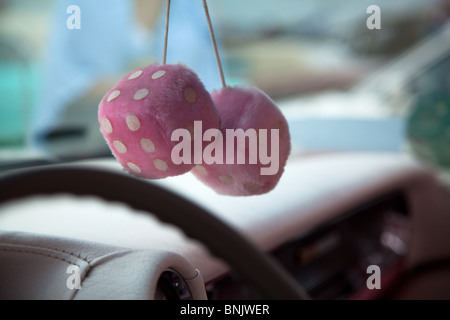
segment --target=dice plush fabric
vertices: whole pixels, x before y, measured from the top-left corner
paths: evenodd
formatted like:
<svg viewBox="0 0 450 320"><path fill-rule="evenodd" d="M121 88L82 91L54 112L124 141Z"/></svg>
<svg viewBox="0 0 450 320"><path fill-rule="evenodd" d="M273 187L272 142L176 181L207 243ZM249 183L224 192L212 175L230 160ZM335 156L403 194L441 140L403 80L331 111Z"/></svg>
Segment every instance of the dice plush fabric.
<svg viewBox="0 0 450 320"><path fill-rule="evenodd" d="M100 125L100 130L115 157L125 170L136 176L149 179L158 179L182 174L188 172L194 167L193 163L176 165L172 162L171 155L172 148L179 142L171 140L172 132L177 129L184 128L193 131L194 121L202 121L203 130L220 127L220 117L210 95L196 74L189 68L181 64L153 64L146 67L133 70L121 80L104 96L99 105L98 118Z"/></svg>
<svg viewBox="0 0 450 320"><path fill-rule="evenodd" d="M275 187L281 177L291 149L290 136L288 124L282 113L272 100L262 91L255 87L236 86L219 89L210 93L221 118L221 131L223 139L223 154L226 155L227 129L241 129L245 131L252 128L259 134L261 129L267 129L267 154L276 153L275 146L271 142L271 129L278 129L279 140L274 142L278 144L278 170L273 174L265 175L261 174L261 168L270 166L261 162L260 153L261 149L261 136L258 135L258 141L257 156L256 164L250 164L249 141L245 144L245 149L238 152L245 152L245 164L237 164L237 157L239 145L235 143L234 152L235 159L232 164L210 164L204 163L195 167L192 172L197 178L220 194L236 196L247 196L267 193Z"/></svg>

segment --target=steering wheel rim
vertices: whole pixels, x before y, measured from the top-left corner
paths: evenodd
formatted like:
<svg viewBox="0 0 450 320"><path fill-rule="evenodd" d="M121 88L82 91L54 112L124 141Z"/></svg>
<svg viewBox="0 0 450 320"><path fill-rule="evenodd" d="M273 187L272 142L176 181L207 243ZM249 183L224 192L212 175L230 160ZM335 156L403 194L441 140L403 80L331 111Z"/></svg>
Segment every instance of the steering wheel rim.
<svg viewBox="0 0 450 320"><path fill-rule="evenodd" d="M286 300L309 299L308 295L284 269L276 261L253 244L241 234L203 208L182 197L154 184L125 174L102 169L84 168L73 166L59 166L29 169L0 176L0 204L5 202L27 197L41 195L53 195L67 193L78 196L95 196L107 201L124 203L134 209L156 217L162 222L177 226L187 237L200 241L207 247L211 254L222 259L253 288L260 294L263 299L276 300Z"/></svg>

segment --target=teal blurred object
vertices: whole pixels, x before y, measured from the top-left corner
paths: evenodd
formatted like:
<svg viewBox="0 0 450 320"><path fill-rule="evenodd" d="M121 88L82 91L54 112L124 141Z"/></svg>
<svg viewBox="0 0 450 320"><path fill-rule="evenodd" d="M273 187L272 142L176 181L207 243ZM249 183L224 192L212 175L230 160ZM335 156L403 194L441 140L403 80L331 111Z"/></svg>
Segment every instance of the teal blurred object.
<svg viewBox="0 0 450 320"><path fill-rule="evenodd" d="M422 94L418 96L409 116L406 127L407 133L407 138L413 154L422 160L438 167L450 168L450 94L448 90L441 90L426 94Z"/></svg>
<svg viewBox="0 0 450 320"><path fill-rule="evenodd" d="M0 147L15 147L25 145L28 127L30 124L30 118L35 98L37 84L36 69L30 62L26 53L15 40L3 37L0 37L0 134Z"/></svg>
<svg viewBox="0 0 450 320"><path fill-rule="evenodd" d="M0 146L11 145L17 145L23 143L25 129L24 112L23 108L24 102L22 99L26 98L22 92L23 81L21 76L22 70L22 66L9 62L8 63L0 62L0 93L2 98L0 102Z"/></svg>

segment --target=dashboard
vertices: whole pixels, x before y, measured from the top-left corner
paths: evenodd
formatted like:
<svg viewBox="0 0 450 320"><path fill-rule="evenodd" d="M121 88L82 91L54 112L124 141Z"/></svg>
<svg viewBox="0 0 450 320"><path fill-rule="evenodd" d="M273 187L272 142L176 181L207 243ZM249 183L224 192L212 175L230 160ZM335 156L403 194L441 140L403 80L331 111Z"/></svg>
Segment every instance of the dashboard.
<svg viewBox="0 0 450 320"><path fill-rule="evenodd" d="M286 268L293 277L308 293L311 298L323 300L338 299L361 299L374 298L375 296L367 286L368 272L369 266L379 266L379 272L385 275L399 272L408 252L410 236L410 219L404 194L399 192L383 196L347 212L308 231L272 250L270 254ZM231 276L227 276L207 286L209 296L213 299L251 299L255 297L249 288L243 283ZM391 284L383 282L383 287Z"/></svg>
<svg viewBox="0 0 450 320"><path fill-rule="evenodd" d="M217 195L189 174L150 183L201 206L269 256L289 274L290 279L303 289L311 299L338 299L423 298L448 297L449 271L445 262L450 255L449 188L429 170L408 157L396 154L362 153L338 153L291 158L277 188L271 193L256 197L229 197ZM65 194L53 198L38 196L11 202L4 201L0 209L0 276L4 285L0 291L2 298L20 298L26 293L34 292L31 298L55 298L51 295L57 293L69 299L145 299L198 300L258 299L262 297L223 258L215 256L205 243L187 237L183 231L142 212L137 212L124 203L110 203L90 197L80 198ZM435 278L422 280L427 274L421 273L417 283L406 289L396 287L406 273L431 261L438 262L439 268L431 272ZM79 261L82 290L67 290L67 261ZM78 162L71 165L121 172L120 167L111 158ZM22 280L37 278L36 274L60 289L51 291L31 290L38 284ZM25 260L24 255L33 262L30 268L16 268ZM231 255L240 252L223 240L223 244ZM259 269L245 256L237 256L236 260L248 261L250 268ZM52 250L39 258L28 253ZM41 257L51 255L65 258L48 260ZM123 190L120 185L108 186ZM268 283L272 279L259 279Z"/></svg>

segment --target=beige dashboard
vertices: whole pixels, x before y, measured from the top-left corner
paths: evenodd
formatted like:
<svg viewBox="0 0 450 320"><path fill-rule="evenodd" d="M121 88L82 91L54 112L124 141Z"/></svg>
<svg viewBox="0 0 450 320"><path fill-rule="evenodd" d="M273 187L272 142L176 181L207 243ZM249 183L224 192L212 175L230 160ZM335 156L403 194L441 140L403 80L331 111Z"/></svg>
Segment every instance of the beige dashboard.
<svg viewBox="0 0 450 320"><path fill-rule="evenodd" d="M0 208L0 275L14 290L6 290L4 286L0 293L4 298L14 291L19 299L21 292L33 293L30 298L51 298L57 293L66 298L88 299L92 298L143 299L157 299L159 280L164 270L173 270L183 278L192 299L231 297L225 279L230 275L227 263L210 255L204 245L188 238L177 228L162 223L155 218L135 212L122 203L108 203L92 197L77 198L68 194L55 197L36 197L5 204ZM450 256L450 210L448 189L429 171L408 157L395 154L365 153L341 153L291 157L279 185L269 194L251 197L231 197L219 195L204 186L191 174L152 182L200 205L246 236L261 249L276 256L283 265L289 264L293 253L304 258L305 250L298 248L304 244L310 254L333 239L334 223L342 223L351 211L355 217L383 197L394 197L401 195L408 218L408 230L412 233L403 239L406 250L397 254L395 263L400 262L408 269L416 265ZM83 274L82 291L67 290L67 261L81 258L89 261ZM58 247L70 247L52 254L58 256L57 262L68 260L60 266L48 267L47 261L35 260L36 254L31 255L27 252L39 250L52 250ZM120 167L112 158L75 163L78 165L121 172ZM44 282L33 283L33 272L46 279L60 290L52 291L39 290ZM351 298L366 290L361 282L358 288L337 298ZM302 279L302 265L288 266L296 279ZM431 297L441 291L433 289L431 293L420 289L420 294ZM22 271L20 284L12 275L14 269ZM17 268L25 256L29 268ZM305 239L319 239L313 247ZM338 248L330 245L330 252L339 253ZM221 285L220 294L213 293L217 285ZM352 229L341 234L351 238ZM442 279L449 280L448 268ZM414 297L414 290L408 290L406 297L410 294ZM314 235L324 234L323 241ZM444 294L448 294L448 286L444 286ZM320 298L333 298L333 296L317 296ZM94 272L103 267L105 272ZM30 283L22 280L28 276ZM129 289L130 282L136 289ZM27 286L36 288L28 291ZM108 277L116 279L112 283ZM12 254L13 246L17 251ZM355 236L355 243L360 239Z"/></svg>

